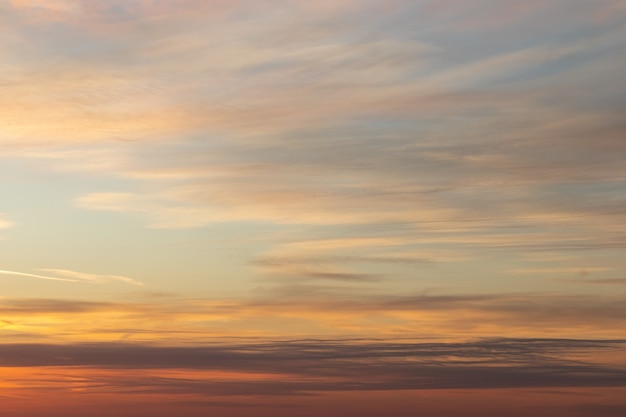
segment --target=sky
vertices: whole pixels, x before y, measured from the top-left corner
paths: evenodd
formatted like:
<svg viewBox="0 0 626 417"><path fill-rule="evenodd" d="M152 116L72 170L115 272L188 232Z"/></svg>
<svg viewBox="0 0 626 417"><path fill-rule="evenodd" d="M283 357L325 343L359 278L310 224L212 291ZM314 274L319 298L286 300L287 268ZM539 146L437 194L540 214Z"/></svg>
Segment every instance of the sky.
<svg viewBox="0 0 626 417"><path fill-rule="evenodd" d="M0 0L0 408L11 417L197 416L460 417L620 417L626 412L626 0Z"/></svg>

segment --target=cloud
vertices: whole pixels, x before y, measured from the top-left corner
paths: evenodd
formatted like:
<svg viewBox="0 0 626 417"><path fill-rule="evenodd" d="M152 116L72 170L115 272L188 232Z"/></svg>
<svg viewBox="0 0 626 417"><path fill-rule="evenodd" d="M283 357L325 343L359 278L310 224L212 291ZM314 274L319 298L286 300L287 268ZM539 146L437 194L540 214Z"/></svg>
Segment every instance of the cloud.
<svg viewBox="0 0 626 417"><path fill-rule="evenodd" d="M5 275L40 279L56 281L74 282L93 283L101 283L113 281L118 281L134 285L144 285L141 282L134 279L123 276L111 275L102 275L85 273L60 269L41 269L41 271L50 273L54 276L27 273L14 271L0 270L0 274Z"/></svg>
<svg viewBox="0 0 626 417"><path fill-rule="evenodd" d="M5 275L23 277L32 278L36 278L40 279L57 281L74 282L78 282L78 280L61 278L57 277L53 277L35 274L26 273L13 271L0 270L0 274Z"/></svg>
<svg viewBox="0 0 626 417"><path fill-rule="evenodd" d="M99 216L128 215L152 228L184 229L214 226L218 235L243 237L236 261L253 269L241 273L257 287L230 299L210 299L205 293L126 302L0 299L0 326L8 341L46 340L66 345L13 345L2 349L19 364L64 365L122 370L133 363L143 367L131 378L92 373L89 388L140 392L309 394L333 391L440 388L572 386L623 386L623 370L587 356L620 355L621 343L541 340L532 337L623 338L625 299L617 290L624 282L607 272L618 267L625 242L624 98L624 7L621 1L406 1L261 1L137 0L68 1L0 0L0 72L3 81L0 102L0 156L8 167L18 165L66 190L54 198L70 198L77 209L102 211ZM1 276L77 283L141 283L132 277L49 268L29 271L0 271ZM451 343L393 344L389 339L402 336L430 337ZM216 382L206 375L221 365L238 377ZM335 341L315 339L321 337L381 337L388 341ZM527 337L518 339L464 342L482 336ZM581 275L561 286L553 281L560 274ZM13 205L32 204L27 193L19 192ZM177 288L182 274L160 282ZM183 232L153 231L149 234L174 237ZM261 376L262 382L242 378L247 371ZM234 337L257 338L247 343L231 343ZM182 366L188 376L164 372ZM197 350L163 344L197 344ZM284 341L295 334L313 341ZM0 232L12 223L0 216Z"/></svg>
<svg viewBox="0 0 626 417"><path fill-rule="evenodd" d="M393 7L352 1L339 4L268 1L259 6L251 2L159 2L80 2L59 28L43 34L28 25L14 31L14 40L4 54L23 57L26 44L31 52L9 78L0 108L6 120L3 144L9 155L32 159L50 169L121 179L138 187L95 189L73 200L82 209L111 211L144 217L151 228L195 228L223 222L261 222L287 226L355 226L419 231L419 238L451 245L489 248L578 250L621 245L614 227L624 215L612 211L623 204L616 191L625 179L620 157L624 129L618 88L598 88L593 80L620 86L622 62L614 52L623 38L613 23L589 21L589 16L616 5L609 1L581 4L527 2L523 5L481 0L469 6L450 2L395 2ZM43 8L64 9L70 2L27 2L13 7L27 14ZM497 232L507 232L510 243L495 243ZM542 233L566 225L572 231L559 234ZM553 20L567 22L562 33ZM484 232L481 240L470 232ZM488 36L496 28L502 35Z"/></svg>
<svg viewBox="0 0 626 417"><path fill-rule="evenodd" d="M619 295L590 295L526 293L492 294L442 294L435 290L416 293L393 294L381 289L387 286L385 281L363 281L361 277L335 277L273 278L254 289L254 297L224 299L167 297L163 299L115 302L43 299L0 299L0 318L14 323L4 329L13 331L13 339L40 337L61 342L129 340L168 344L209 342L216 339L267 337L337 337L372 338L427 337L436 340L461 340L479 337L552 337L575 338L582 334L598 338L619 338L626 321L625 299Z"/></svg>
<svg viewBox="0 0 626 417"><path fill-rule="evenodd" d="M117 281L122 282L133 285L143 286L144 284L141 282L132 278L116 275L103 275L86 273L60 269L42 269L42 271L49 272L55 274L59 276L63 276L83 281L98 283L108 282L113 281Z"/></svg>
<svg viewBox="0 0 626 417"><path fill-rule="evenodd" d="M566 282L571 283L585 284L594 285L626 285L626 278L605 278L603 279L574 279L566 280Z"/></svg>
<svg viewBox="0 0 626 417"><path fill-rule="evenodd" d="M393 7L361 2L285 2L256 5L251 2L167 2L81 2L69 12L70 2L27 2L10 9L24 18L2 38L2 72L7 75L0 104L3 157L49 171L97 180L98 187L81 188L73 200L77 208L133 215L155 228L198 228L218 223L269 224L284 232L251 255L260 277L259 298L210 306L211 325L223 332L234 321L247 333L256 313L295 325L314 324L316 332L363 331L366 313L394 323L397 334L422 324L421 314L444 311L443 304L429 297L387 295L360 300L368 290L405 293L448 283L448 276L487 258L512 261L497 270L556 271L576 265L601 265L592 253L624 246L624 129L621 92L623 30L612 20L592 21L594 16L612 6L606 1L570 6L563 2L518 4L480 0L470 6L449 2L395 2ZM612 322L597 299L560 295L514 297L510 294L477 299L448 298L451 310L431 319L448 330L470 321L450 318L450 311L489 323L472 327L493 334L509 325L520 331L529 317L546 320L540 331L558 331L560 314L549 302L565 310L566 334L590 329L604 318ZM48 269L30 278L138 284L130 277ZM538 262L521 266L515 263L517 255L544 252L570 256L584 252L591 258L566 264ZM34 24L27 15L51 13L54 8L54 25ZM494 278L461 274L468 286ZM188 316L200 321L198 310L189 306ZM143 329L130 319L125 329ZM509 284L499 279L497 291ZM616 331L601 325L599 332Z"/></svg>
<svg viewBox="0 0 626 417"><path fill-rule="evenodd" d="M531 269L519 269L508 271L508 273L517 274L537 274L541 275L554 274L577 274L583 276L585 276L592 272L601 272L610 271L615 268L609 267L575 267L571 268L564 267L566 268L553 268Z"/></svg>
<svg viewBox="0 0 626 417"><path fill-rule="evenodd" d="M327 250L334 254L326 254L323 248L314 249L313 244L306 250L306 245L300 245L296 243L291 247L286 245L281 248L276 248L271 255L260 257L251 261L251 265L257 267L263 277L284 282L296 280L314 279L365 283L378 282L384 280L384 274L368 272L363 266L369 264L373 266L387 265L394 266L428 265L434 262L433 258L428 258L428 253L411 253L393 252L383 255L339 255L345 251L349 251L351 247L348 241L345 246ZM297 250L298 245L304 250L299 255Z"/></svg>
<svg viewBox="0 0 626 417"><path fill-rule="evenodd" d="M71 300L41 299L0 299L0 310L2 314L15 316L30 315L49 315L75 313L75 314L107 310L109 311L123 308L119 304L107 302L95 302Z"/></svg>
<svg viewBox="0 0 626 417"><path fill-rule="evenodd" d="M339 255L293 257L265 256L252 260L250 264L255 265L269 267L276 267L312 263L316 264L337 263L355 263L408 264L428 264L436 261L435 259L428 257L430 254L411 254L402 253L400 254L393 254L389 256L337 256Z"/></svg>
<svg viewBox="0 0 626 417"><path fill-rule="evenodd" d="M376 276L372 274L355 273L351 272L327 271L315 271L305 270L303 271L298 271L294 273L297 277L304 277L316 279L322 279L344 281L367 282L376 281L378 280Z"/></svg>
<svg viewBox="0 0 626 417"><path fill-rule="evenodd" d="M34 344L0 344L2 367L76 366L105 369L124 369L127 374L134 369L165 369L194 370L184 378L150 377L93 376L85 372L84 386L101 391L124 391L138 393L179 393L213 395L298 395L317 392L344 391L444 389L476 389L538 387L622 387L626 385L626 371L618 365L600 364L593 360L594 355L623 352L624 341L610 340L534 339L490 339L460 343L424 343L403 341L395 342L363 339L359 340L299 340L255 341L237 344L224 343L208 346L173 347L115 343L72 344L66 345ZM215 371L233 372L231 378L214 379L208 376ZM245 378L250 374L258 375L257 380ZM204 379L202 371L209 372Z"/></svg>

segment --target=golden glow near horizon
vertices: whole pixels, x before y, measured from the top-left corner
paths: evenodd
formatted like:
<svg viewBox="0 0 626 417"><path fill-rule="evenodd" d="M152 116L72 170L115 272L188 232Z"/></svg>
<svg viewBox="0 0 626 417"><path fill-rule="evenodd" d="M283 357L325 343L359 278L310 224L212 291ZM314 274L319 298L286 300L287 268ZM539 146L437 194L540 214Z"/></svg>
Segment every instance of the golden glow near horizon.
<svg viewBox="0 0 626 417"><path fill-rule="evenodd" d="M317 0L0 0L0 410L13 417L122 416L268 416L369 415L610 417L626 415L626 331L626 142L624 138L626 2L622 0L464 0Z"/></svg>

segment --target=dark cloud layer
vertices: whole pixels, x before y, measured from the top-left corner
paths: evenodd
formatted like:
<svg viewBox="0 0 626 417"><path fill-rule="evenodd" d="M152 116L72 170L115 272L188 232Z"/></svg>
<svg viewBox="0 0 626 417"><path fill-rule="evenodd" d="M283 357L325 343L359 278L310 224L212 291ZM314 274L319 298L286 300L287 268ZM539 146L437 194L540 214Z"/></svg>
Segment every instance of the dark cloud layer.
<svg viewBox="0 0 626 417"><path fill-rule="evenodd" d="M172 369L238 372L266 376L254 380L240 379L235 380L170 378L123 378L111 377L107 380L88 381L86 385L106 386L110 389L138 392L169 392L220 395L292 395L323 391L404 390L457 388L462 389L518 388L527 387L626 387L626 368L603 364L590 359L595 355L617 355L625 352L626 340L523 339L493 339L461 343L394 342L375 340L309 340L257 341L199 346L164 346L112 343L54 345L48 344L0 344L0 367L81 367L131 370L136 369Z"/></svg>

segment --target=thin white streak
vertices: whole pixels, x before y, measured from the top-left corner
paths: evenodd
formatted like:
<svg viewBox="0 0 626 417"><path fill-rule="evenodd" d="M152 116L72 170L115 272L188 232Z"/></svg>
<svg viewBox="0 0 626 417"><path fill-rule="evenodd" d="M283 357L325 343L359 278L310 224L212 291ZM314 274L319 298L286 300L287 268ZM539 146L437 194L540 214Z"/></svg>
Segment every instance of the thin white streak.
<svg viewBox="0 0 626 417"><path fill-rule="evenodd" d="M36 278L41 279L58 281L73 282L79 282L79 281L72 279L60 278L34 274L18 272L14 271L2 270L0 270L0 274L3 275L21 276L23 277Z"/></svg>
<svg viewBox="0 0 626 417"><path fill-rule="evenodd" d="M48 272L57 275L71 278L73 279L95 283L100 283L113 280L114 281L119 281L127 283L133 285L141 286L145 285L141 282L132 278L116 275L103 275L86 273L68 270L60 269L41 269L41 271Z"/></svg>

